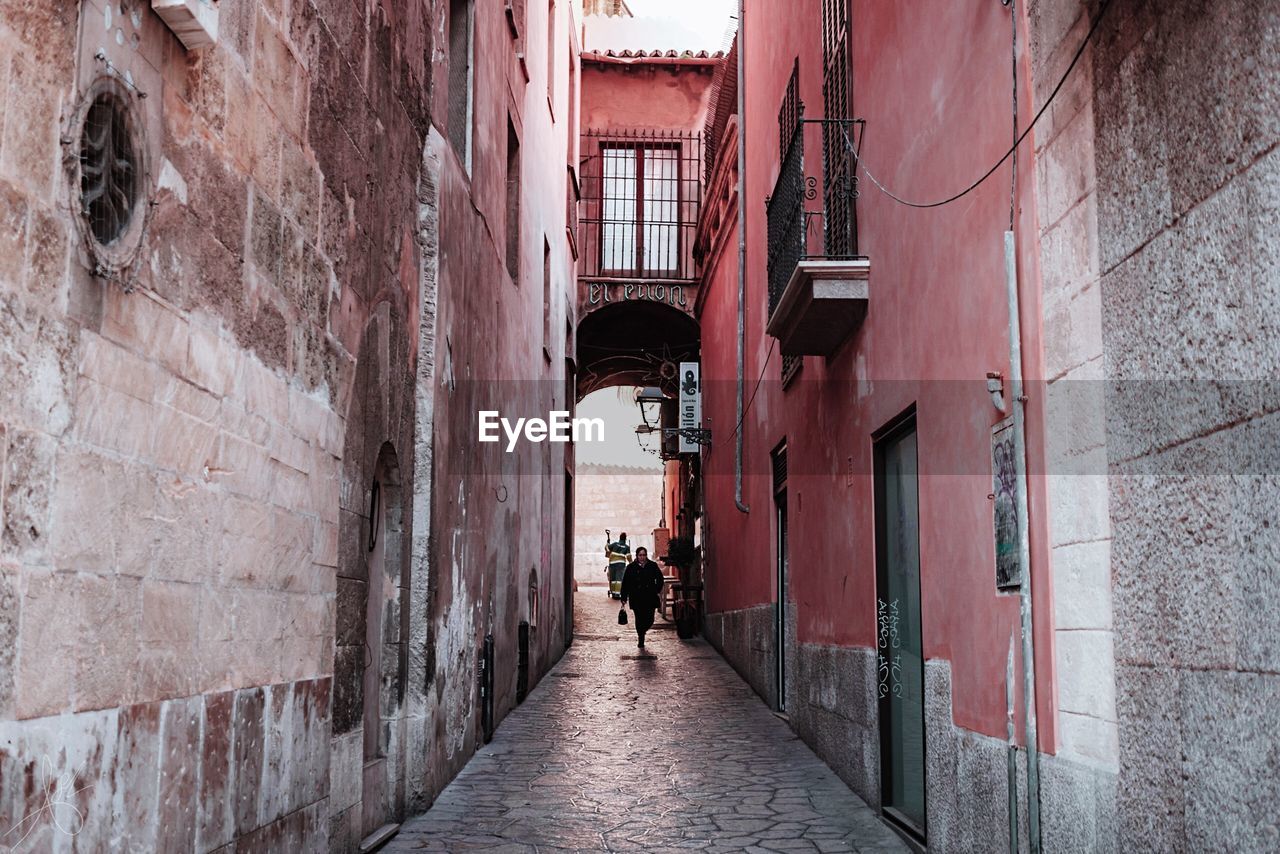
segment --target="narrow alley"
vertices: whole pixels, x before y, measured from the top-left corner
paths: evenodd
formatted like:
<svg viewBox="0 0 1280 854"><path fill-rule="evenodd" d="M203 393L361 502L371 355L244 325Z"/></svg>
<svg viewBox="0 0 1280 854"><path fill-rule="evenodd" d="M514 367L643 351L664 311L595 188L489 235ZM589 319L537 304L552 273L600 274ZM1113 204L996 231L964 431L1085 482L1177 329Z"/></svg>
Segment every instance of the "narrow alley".
<svg viewBox="0 0 1280 854"><path fill-rule="evenodd" d="M679 641L671 624L659 619L647 644L648 655L638 655L632 630L616 624L616 607L596 589L584 589L576 598L574 644L522 705L504 720L491 743L480 750L425 814L408 821L384 851L668 851L751 852L907 851L889 828L759 699L714 649L701 639Z"/></svg>
<svg viewBox="0 0 1280 854"><path fill-rule="evenodd" d="M1280 0L0 0L0 854L372 854L377 851L927 851L931 854L1280 851L1280 152Z"/></svg>

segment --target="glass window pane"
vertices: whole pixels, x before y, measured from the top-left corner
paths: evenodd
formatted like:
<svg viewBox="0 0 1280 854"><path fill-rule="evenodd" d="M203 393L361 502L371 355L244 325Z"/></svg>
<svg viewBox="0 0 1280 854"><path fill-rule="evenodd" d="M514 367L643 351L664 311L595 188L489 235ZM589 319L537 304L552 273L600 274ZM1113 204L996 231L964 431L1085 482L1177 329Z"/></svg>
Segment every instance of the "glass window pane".
<svg viewBox="0 0 1280 854"><path fill-rule="evenodd" d="M604 147L602 151L602 192L603 198L601 248L601 270L608 272L634 272L636 251L637 179L637 151L632 148Z"/></svg>
<svg viewBox="0 0 1280 854"><path fill-rule="evenodd" d="M672 147L644 149L644 199L643 212L644 234L644 266L646 270L656 272L671 272L677 269L679 248L678 232L679 212L679 149Z"/></svg>
<svg viewBox="0 0 1280 854"><path fill-rule="evenodd" d="M886 739L884 803L921 829L925 824L923 655L921 623L917 459L916 436L914 431L888 442L881 451L883 463L881 484L883 549L878 582L878 619L879 693L882 701L881 723Z"/></svg>

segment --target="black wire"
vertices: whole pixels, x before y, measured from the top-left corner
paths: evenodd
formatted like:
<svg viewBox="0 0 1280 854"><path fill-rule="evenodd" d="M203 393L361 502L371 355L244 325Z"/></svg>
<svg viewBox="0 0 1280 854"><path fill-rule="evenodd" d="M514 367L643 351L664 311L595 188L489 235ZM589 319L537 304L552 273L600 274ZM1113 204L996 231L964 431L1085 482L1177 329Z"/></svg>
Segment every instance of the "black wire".
<svg viewBox="0 0 1280 854"><path fill-rule="evenodd" d="M763 364L761 372L754 387L750 398L744 407L742 415L729 438L735 438L741 427L744 419L752 404L757 393L771 358L777 339L773 339Z"/></svg>
<svg viewBox="0 0 1280 854"><path fill-rule="evenodd" d="M1017 151L1018 147L1030 133L1056 97L1079 60L1111 4L1111 0L1104 0L1095 19L1063 75L1028 127L1016 139L1013 146L980 178L965 189L948 198L936 202L926 203L911 202L896 195L885 187L863 166L863 171L875 186L883 193L898 203L915 208L931 208L943 206L959 199L971 192L984 182ZM849 146L855 160L861 166L857 152Z"/></svg>

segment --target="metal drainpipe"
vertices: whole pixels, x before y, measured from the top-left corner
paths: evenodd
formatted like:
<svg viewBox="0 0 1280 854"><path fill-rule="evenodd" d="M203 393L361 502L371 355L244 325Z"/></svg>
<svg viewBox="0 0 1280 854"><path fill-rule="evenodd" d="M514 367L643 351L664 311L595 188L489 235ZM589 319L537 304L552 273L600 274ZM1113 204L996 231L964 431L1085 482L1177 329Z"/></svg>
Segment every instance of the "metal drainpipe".
<svg viewBox="0 0 1280 854"><path fill-rule="evenodd" d="M1032 584L1030 560L1025 425L1025 397L1023 382L1019 304L1014 231L1005 231L1004 243L1009 321L1008 330L1016 480L1015 498L1018 530L1018 551L1021 576L1020 597L1023 673L1024 735L1027 751L1027 807L1030 850L1034 854L1040 851L1040 814L1038 768L1038 746L1035 701L1035 667L1032 608Z"/></svg>
<svg viewBox="0 0 1280 854"><path fill-rule="evenodd" d="M745 152L745 111L744 82L745 27L744 10L745 0L738 0L737 100L738 104L738 230L739 234L738 263L737 339L736 380L736 419L738 427L735 433L735 506L741 513L749 513L749 507L743 503L743 479L745 372L745 253L746 235L745 208L746 171Z"/></svg>
<svg viewBox="0 0 1280 854"><path fill-rule="evenodd" d="M1014 655L1015 647L1013 633L1011 630L1008 648L1005 684L1007 727L1007 793L1009 824L1009 854L1017 854L1019 845L1017 758L1016 730L1015 726Z"/></svg>

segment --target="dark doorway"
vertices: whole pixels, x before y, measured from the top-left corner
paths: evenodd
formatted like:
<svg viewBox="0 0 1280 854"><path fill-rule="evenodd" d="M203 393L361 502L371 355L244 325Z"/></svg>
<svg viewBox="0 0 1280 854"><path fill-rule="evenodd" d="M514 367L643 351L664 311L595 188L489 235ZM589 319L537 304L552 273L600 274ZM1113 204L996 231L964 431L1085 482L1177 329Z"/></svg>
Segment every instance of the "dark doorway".
<svg viewBox="0 0 1280 854"><path fill-rule="evenodd" d="M396 755L392 749L393 730L401 731L400 711L402 706L407 665L408 621L407 599L408 569L404 556L402 496L398 458L390 443L384 444L379 454L372 483L365 544L367 573L365 621L363 692L363 808L362 835L367 836L386 824L398 820L403 810L403 797L396 783L403 778L403 753Z"/></svg>
<svg viewBox="0 0 1280 854"><path fill-rule="evenodd" d="M574 497L573 474L567 470L564 475L564 527L563 570L564 596L564 629L566 645L572 644L574 628Z"/></svg>
<svg viewBox="0 0 1280 854"><path fill-rule="evenodd" d="M786 484L787 472L787 451L784 443L772 454L775 521L775 540L776 544L775 559L776 581L775 632L776 666L776 704L778 712L785 712L787 696L786 685L786 664L788 640L787 608L788 594L788 521Z"/></svg>
<svg viewBox="0 0 1280 854"><path fill-rule="evenodd" d="M920 593L917 439L913 412L878 437L875 443L875 476L878 692L881 745L882 808L885 815L923 842L926 836L924 686Z"/></svg>

